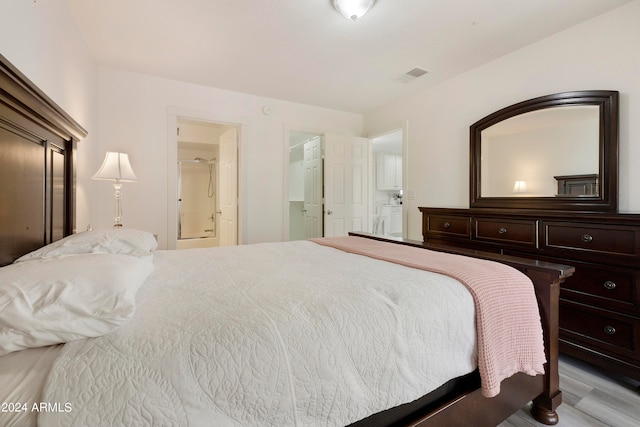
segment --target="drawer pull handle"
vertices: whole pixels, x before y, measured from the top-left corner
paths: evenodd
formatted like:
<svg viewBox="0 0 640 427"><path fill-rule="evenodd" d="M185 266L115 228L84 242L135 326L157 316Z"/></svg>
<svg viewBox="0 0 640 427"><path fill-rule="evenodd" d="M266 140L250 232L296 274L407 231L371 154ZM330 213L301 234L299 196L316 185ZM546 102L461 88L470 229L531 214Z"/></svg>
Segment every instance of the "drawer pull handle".
<svg viewBox="0 0 640 427"><path fill-rule="evenodd" d="M612 335L616 333L616 329L612 326L608 325L604 327L604 332L609 335Z"/></svg>
<svg viewBox="0 0 640 427"><path fill-rule="evenodd" d="M583 234L585 235L582 235L581 239L584 243L588 243L592 241L593 239L593 237L592 236L588 234Z"/></svg>
<svg viewBox="0 0 640 427"><path fill-rule="evenodd" d="M503 234L507 233L507 229L503 227L501 227L498 231L499 234Z"/></svg>
<svg viewBox="0 0 640 427"><path fill-rule="evenodd" d="M451 223L447 222L446 221L443 225L445 229L447 229L451 227Z"/></svg>
<svg viewBox="0 0 640 427"><path fill-rule="evenodd" d="M616 288L616 283L612 281L606 281L604 284L604 288L608 290L612 290Z"/></svg>

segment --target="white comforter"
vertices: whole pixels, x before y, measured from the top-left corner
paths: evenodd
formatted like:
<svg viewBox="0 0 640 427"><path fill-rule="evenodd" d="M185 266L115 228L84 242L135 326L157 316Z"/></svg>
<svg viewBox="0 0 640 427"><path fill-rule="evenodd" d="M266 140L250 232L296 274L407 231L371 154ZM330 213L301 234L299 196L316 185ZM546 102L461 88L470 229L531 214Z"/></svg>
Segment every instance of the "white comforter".
<svg viewBox="0 0 640 427"><path fill-rule="evenodd" d="M42 400L46 402L69 403L72 411L44 412L38 415L41 426L151 425L156 426L283 426L346 425L369 415L416 399L452 378L471 372L476 368L474 303L464 286L452 278L347 253L305 241L222 248L155 252L155 271L138 293L136 312L130 324L103 337L68 343L52 369Z"/></svg>

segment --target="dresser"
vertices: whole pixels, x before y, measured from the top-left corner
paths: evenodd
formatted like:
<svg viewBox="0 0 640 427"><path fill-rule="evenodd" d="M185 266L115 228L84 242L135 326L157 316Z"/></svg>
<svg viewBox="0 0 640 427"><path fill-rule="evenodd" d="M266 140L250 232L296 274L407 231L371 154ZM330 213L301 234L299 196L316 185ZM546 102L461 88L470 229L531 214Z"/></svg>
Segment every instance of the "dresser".
<svg viewBox="0 0 640 427"><path fill-rule="evenodd" d="M541 211L518 209L457 209L421 207L423 238L426 242L531 258L574 266L577 271L561 285L560 318L560 351L606 370L640 380L640 214L619 214Z"/></svg>

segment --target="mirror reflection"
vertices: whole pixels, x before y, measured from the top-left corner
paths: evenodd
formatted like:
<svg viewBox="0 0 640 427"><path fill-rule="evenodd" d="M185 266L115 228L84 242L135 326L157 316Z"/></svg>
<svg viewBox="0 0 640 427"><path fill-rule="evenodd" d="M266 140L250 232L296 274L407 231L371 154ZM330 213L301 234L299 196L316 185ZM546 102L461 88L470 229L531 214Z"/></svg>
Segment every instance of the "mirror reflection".
<svg viewBox="0 0 640 427"><path fill-rule="evenodd" d="M571 105L543 109L521 114L502 121L481 131L481 197L599 197L599 145L600 131L599 105Z"/></svg>

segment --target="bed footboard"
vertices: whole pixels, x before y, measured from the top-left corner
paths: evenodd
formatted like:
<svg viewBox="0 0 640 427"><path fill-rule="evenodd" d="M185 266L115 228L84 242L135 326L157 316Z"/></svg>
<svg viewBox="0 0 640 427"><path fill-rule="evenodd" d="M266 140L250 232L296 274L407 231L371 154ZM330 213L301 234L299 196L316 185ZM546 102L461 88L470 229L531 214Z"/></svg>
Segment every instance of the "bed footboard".
<svg viewBox="0 0 640 427"><path fill-rule="evenodd" d="M559 385L558 357L559 351L559 306L560 284L574 272L574 267L511 256L458 248L406 239L385 238L367 233L351 232L350 235L468 256L504 263L520 271L529 277L533 282L542 322L546 358L545 375L533 377L523 374L517 374L503 381L500 395L490 399L481 396L480 389L466 390L453 394L449 401L427 412L417 413L415 418L402 424L414 426L461 425L497 425L529 402L533 401L531 413L536 420L547 425L558 424L558 416L556 410L563 400Z"/></svg>

